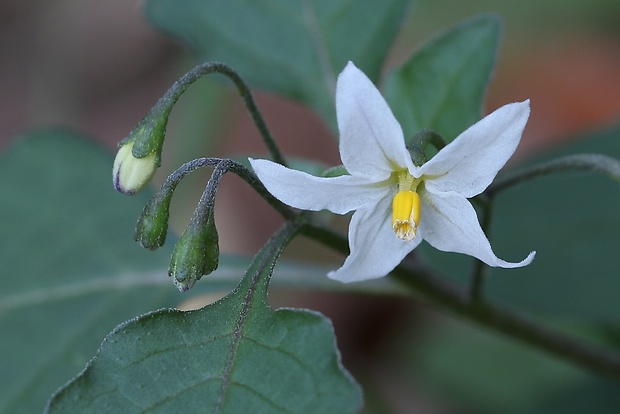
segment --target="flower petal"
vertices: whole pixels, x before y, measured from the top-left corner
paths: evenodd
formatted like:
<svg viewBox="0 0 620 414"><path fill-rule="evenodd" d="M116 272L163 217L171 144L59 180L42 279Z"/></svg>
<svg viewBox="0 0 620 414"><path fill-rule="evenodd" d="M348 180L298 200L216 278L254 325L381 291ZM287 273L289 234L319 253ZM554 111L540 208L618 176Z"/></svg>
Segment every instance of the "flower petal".
<svg viewBox="0 0 620 414"><path fill-rule="evenodd" d="M525 259L517 263L507 262L495 256L489 242L480 225L474 208L466 198L454 192L447 193L441 192L436 194L427 190L422 192L422 217L419 229L425 240L434 247L442 251L462 253L475 257L492 267L512 268L526 266L533 260L536 252L531 252Z"/></svg>
<svg viewBox="0 0 620 414"><path fill-rule="evenodd" d="M350 254L341 268L328 274L329 278L344 282L353 282L382 277L386 275L396 267L403 259L409 253L422 241L421 237L408 242L398 239L391 228L391 199L389 195L369 208L358 209L353 215L349 229Z"/></svg>
<svg viewBox="0 0 620 414"><path fill-rule="evenodd" d="M372 82L350 61L338 78L336 96L336 107L338 124L340 136L340 153L343 164L350 174L357 176L378 178L380 180L386 179L395 169L414 168L411 159L406 149L402 130L400 126L386 102Z"/></svg>
<svg viewBox="0 0 620 414"><path fill-rule="evenodd" d="M387 187L378 186L374 183L370 183L365 179L348 175L330 178L316 177L307 173L287 168L279 164L266 160L248 158L258 177L270 193L285 204L300 209L316 211L326 209L338 214L344 214L370 203L375 204L379 198L383 197Z"/></svg>
<svg viewBox="0 0 620 414"><path fill-rule="evenodd" d="M429 176L428 181L432 181L435 186L443 191L455 191L468 198L478 195L487 188L500 170L515 151L519 143L529 115L529 99L523 102L508 104L498 109L469 128L439 152L430 160L420 168L419 173Z"/></svg>

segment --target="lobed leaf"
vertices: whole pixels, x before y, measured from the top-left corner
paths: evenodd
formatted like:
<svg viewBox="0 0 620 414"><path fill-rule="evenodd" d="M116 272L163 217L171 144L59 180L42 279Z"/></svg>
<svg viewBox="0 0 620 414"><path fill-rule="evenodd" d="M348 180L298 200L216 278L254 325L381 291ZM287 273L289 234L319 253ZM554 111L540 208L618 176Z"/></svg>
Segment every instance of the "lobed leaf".
<svg viewBox="0 0 620 414"><path fill-rule="evenodd" d="M342 367L329 320L312 311L285 309L272 311L266 301L267 286L275 262L292 233L289 227L273 238L257 256L237 289L220 301L196 311L163 310L143 316L120 326L107 337L96 356L83 373L62 390L51 401L47 411L84 413L113 412L135 413L144 412L285 413L355 412L361 406L361 394L357 385Z"/></svg>

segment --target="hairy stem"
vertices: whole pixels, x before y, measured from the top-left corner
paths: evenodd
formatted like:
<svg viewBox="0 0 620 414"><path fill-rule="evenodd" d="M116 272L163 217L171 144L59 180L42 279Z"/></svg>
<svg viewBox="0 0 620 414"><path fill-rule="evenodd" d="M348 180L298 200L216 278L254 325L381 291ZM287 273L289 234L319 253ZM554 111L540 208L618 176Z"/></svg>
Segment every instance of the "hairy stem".
<svg viewBox="0 0 620 414"><path fill-rule="evenodd" d="M474 267L470 291L470 296L473 301L481 301L483 298L483 287L490 267L480 260L476 259L474 262ZM493 205L492 203L492 199L487 197L479 198L482 211L481 218L481 226L487 236L489 235Z"/></svg>
<svg viewBox="0 0 620 414"><path fill-rule="evenodd" d="M219 167L217 182L223 174L230 171L238 176L248 183L253 189L287 220L291 220L297 217L298 214L291 208L284 204L269 193L262 183L253 172L248 169L241 164L233 160L211 157L205 157L193 160L183 165L169 176L162 187L168 186L174 188L183 177L189 173L201 167Z"/></svg>
<svg viewBox="0 0 620 414"><path fill-rule="evenodd" d="M528 167L500 176L484 193L491 197L504 190L535 178L553 173L574 170L581 170L597 172L604 174L616 181L620 183L620 162L613 158L605 155L597 154L577 154L563 157Z"/></svg>
<svg viewBox="0 0 620 414"><path fill-rule="evenodd" d="M228 66L219 62L209 62L197 66L190 71L175 82L160 100L157 105L167 108L168 113L174 104L187 89L192 84L204 75L215 72L226 76L234 83L250 114L254 122L274 161L286 166L286 161L262 116L256 104L252 94L248 86L236 72Z"/></svg>
<svg viewBox="0 0 620 414"><path fill-rule="evenodd" d="M406 146L410 154L415 165L421 166L428 161L426 150L429 144L434 146L437 151L441 150L446 144L442 137L436 132L429 130L422 130L413 136L413 137Z"/></svg>

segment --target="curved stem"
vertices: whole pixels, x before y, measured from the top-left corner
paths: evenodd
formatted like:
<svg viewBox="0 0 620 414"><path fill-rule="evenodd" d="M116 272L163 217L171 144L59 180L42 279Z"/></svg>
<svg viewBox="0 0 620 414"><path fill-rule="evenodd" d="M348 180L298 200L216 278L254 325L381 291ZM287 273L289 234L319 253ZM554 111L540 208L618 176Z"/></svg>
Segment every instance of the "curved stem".
<svg viewBox="0 0 620 414"><path fill-rule="evenodd" d="M218 167L218 183L222 175L229 171L237 175L245 181L264 199L277 211L286 219L289 220L296 218L298 214L295 210L284 204L269 193L262 183L253 172L234 160L211 157L203 157L191 161L183 165L169 176L163 185L162 189L171 187L174 189L183 177L189 173L201 167Z"/></svg>
<svg viewBox="0 0 620 414"><path fill-rule="evenodd" d="M197 227L204 227L208 221L213 219L213 215L215 203L215 196L221 180L227 171L227 168L222 160L216 164L211 176L204 191L200 198L194 213L192 216L190 225Z"/></svg>
<svg viewBox="0 0 620 414"><path fill-rule="evenodd" d="M426 154L426 149L429 144L433 145L437 151L441 150L446 144L442 137L434 131L430 130L422 130L414 135L407 145L407 148L415 165L421 166L428 161Z"/></svg>
<svg viewBox="0 0 620 414"><path fill-rule="evenodd" d="M165 108L164 113L169 114L173 106L180 97L187 89L192 84L204 75L215 72L226 76L234 83L250 114L274 161L286 166L286 161L262 116L256 104L252 94L248 86L236 72L228 66L219 62L209 62L197 66L183 76L174 83L156 105L159 108Z"/></svg>
<svg viewBox="0 0 620 414"><path fill-rule="evenodd" d="M570 362L587 370L604 375L620 381L620 355L609 350L563 333L539 323L530 318L492 303L475 300L428 268L421 265L407 265L401 264L390 274L396 279L424 300L457 316L491 329ZM349 251L347 238L324 226L313 223L306 223L301 233L346 255Z"/></svg>
<svg viewBox="0 0 620 414"><path fill-rule="evenodd" d="M299 214L298 212L283 203L272 195L265 187L255 174L241 164L232 160L226 159L224 161L228 172L232 172L244 180L248 184L279 213L287 220L295 219Z"/></svg>
<svg viewBox="0 0 620 414"><path fill-rule="evenodd" d="M605 155L597 154L577 154L563 157L518 170L500 177L484 192L488 195L492 196L506 189L535 178L553 173L572 170L582 170L602 173L608 176L614 180L620 183L620 162L613 158Z"/></svg>

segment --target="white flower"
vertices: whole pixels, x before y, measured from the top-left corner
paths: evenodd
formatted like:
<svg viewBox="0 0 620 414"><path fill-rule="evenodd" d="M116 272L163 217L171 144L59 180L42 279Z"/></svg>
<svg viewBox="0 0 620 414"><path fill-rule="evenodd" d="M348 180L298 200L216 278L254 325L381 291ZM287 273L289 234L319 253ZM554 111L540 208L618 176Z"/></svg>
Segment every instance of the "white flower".
<svg viewBox="0 0 620 414"><path fill-rule="evenodd" d="M402 129L381 94L364 74L350 62L338 78L336 96L337 118L340 136L340 154L344 166L350 175L328 178L317 177L265 160L249 160L261 181L276 198L295 208L317 211L326 209L339 215L354 211L349 228L350 254L340 269L329 273L330 278L346 282L365 280L384 276L394 269L423 239L439 250L468 254L491 266L509 268L525 266L533 260L535 251L518 263L507 262L496 257L480 225L475 211L468 199L485 190L516 149L529 115L529 101L505 105L466 130L422 166L415 166L405 145Z"/></svg>

